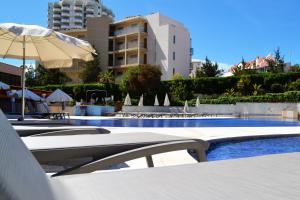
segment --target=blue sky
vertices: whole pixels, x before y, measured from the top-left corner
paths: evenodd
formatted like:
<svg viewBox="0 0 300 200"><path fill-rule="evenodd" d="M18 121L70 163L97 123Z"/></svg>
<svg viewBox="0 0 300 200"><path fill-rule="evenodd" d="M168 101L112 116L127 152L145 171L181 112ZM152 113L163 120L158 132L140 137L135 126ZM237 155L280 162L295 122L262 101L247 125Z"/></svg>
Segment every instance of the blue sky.
<svg viewBox="0 0 300 200"><path fill-rule="evenodd" d="M159 12L184 23L189 30L192 38L194 51L194 58L203 59L207 56L211 59L221 63L234 64L239 62L243 56L247 60L253 59L257 56L264 56L272 52L279 46L285 59L294 63L300 63L300 25L299 16L300 0L185 0L187 1L178 0L104 0L104 4L113 10L116 15L116 19L121 19L127 16L140 15L146 15L153 12ZM47 6L48 0L27 0L23 1L2 1L0 9L0 22L13 22L27 24L35 24L47 26ZM17 63L10 60L6 60L6 62Z"/></svg>

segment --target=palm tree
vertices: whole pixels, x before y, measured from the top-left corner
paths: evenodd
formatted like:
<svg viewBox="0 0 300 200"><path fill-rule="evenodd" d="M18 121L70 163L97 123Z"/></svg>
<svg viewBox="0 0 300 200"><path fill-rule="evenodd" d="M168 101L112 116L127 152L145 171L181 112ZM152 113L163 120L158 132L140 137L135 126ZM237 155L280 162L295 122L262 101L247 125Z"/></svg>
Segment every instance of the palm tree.
<svg viewBox="0 0 300 200"><path fill-rule="evenodd" d="M254 84L253 87L253 95L255 96L259 95L262 91L262 85L260 85Z"/></svg>
<svg viewBox="0 0 300 200"><path fill-rule="evenodd" d="M107 71L99 73L98 78L99 82L104 83L114 83L115 81L115 79L113 75L112 71Z"/></svg>

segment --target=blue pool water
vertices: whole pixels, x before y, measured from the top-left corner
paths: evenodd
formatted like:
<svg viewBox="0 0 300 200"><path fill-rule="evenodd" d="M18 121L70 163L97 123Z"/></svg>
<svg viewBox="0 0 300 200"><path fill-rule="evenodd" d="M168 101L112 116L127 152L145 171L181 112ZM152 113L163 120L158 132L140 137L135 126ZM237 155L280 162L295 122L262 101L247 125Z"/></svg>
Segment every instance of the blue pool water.
<svg viewBox="0 0 300 200"><path fill-rule="evenodd" d="M268 138L249 140L224 142L212 143L207 153L207 157L208 161L224 160L241 158L258 156L283 153L300 152L300 137L280 137L276 138Z"/></svg>
<svg viewBox="0 0 300 200"><path fill-rule="evenodd" d="M293 122L289 121L283 121L272 119L252 119L230 118L222 119L116 119L94 120L74 120L75 125L89 126L110 127L266 127L287 126L300 126L300 122L298 121Z"/></svg>

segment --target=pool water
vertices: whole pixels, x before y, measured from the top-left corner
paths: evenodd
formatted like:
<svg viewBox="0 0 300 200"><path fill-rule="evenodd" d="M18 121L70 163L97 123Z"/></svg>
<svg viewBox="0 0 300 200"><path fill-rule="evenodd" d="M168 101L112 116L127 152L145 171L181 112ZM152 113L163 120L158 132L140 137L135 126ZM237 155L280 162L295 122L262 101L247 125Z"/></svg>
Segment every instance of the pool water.
<svg viewBox="0 0 300 200"><path fill-rule="evenodd" d="M248 157L261 156L265 155L276 154L296 152L300 152L300 137L299 136L295 137L287 137L267 138L247 140L238 141L222 142L212 143L207 153L207 157L208 161L224 160L231 159L235 159Z"/></svg>
<svg viewBox="0 0 300 200"><path fill-rule="evenodd" d="M158 128L167 127L264 127L299 126L300 122L298 121L284 121L273 119L253 119L231 118L222 118L218 119L115 119L93 120L74 120L74 125L88 126L111 127L160 127Z"/></svg>

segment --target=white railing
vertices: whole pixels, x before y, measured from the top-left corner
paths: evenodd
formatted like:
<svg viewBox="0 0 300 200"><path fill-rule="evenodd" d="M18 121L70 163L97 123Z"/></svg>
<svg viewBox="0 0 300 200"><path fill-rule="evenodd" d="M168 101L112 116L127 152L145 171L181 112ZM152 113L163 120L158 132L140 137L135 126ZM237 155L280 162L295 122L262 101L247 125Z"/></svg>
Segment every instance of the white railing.
<svg viewBox="0 0 300 200"><path fill-rule="evenodd" d="M70 16L70 13L67 13L63 12L62 11L61 16Z"/></svg>

